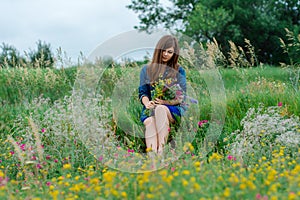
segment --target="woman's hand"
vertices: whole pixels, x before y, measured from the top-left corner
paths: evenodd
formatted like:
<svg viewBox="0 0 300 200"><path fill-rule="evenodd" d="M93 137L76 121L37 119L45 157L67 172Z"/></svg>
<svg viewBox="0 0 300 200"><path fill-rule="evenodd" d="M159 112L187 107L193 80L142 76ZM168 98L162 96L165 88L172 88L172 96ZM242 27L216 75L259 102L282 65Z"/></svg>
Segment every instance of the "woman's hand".
<svg viewBox="0 0 300 200"><path fill-rule="evenodd" d="M156 98L154 102L155 104L164 105L162 104L166 105L169 105L168 101L157 98Z"/></svg>
<svg viewBox="0 0 300 200"><path fill-rule="evenodd" d="M153 109L155 106L155 102L154 101L150 101L145 105L146 109Z"/></svg>

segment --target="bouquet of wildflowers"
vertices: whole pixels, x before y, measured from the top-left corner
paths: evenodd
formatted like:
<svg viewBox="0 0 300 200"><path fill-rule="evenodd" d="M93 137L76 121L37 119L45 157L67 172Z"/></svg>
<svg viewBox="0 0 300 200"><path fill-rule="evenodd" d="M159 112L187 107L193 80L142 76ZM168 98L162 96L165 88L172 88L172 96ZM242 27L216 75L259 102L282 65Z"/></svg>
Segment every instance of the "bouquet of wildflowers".
<svg viewBox="0 0 300 200"><path fill-rule="evenodd" d="M170 79L160 79L153 85L154 89L151 91L152 99L156 99L156 98L164 100L182 100L183 98L183 91L179 84L177 83L174 84L175 81L173 79L169 78Z"/></svg>
<svg viewBox="0 0 300 200"><path fill-rule="evenodd" d="M151 95L153 100L157 98L163 100L171 101L174 100L179 101L181 104L183 101L184 95L182 89L178 83L174 83L177 81L175 80L170 78L168 79L164 79L160 78L159 80L154 83L152 87L155 88L151 91ZM153 114L153 110L151 109L152 110L147 110L145 111L148 116L152 116Z"/></svg>

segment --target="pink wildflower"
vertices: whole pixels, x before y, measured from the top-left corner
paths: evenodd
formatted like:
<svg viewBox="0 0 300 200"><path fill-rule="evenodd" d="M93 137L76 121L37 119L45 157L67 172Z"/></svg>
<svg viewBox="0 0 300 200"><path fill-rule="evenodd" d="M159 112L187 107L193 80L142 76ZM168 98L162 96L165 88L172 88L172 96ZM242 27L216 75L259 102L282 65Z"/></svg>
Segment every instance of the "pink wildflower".
<svg viewBox="0 0 300 200"><path fill-rule="evenodd" d="M207 120L203 120L198 122L198 126L203 127L201 126L208 122L208 120Z"/></svg>
<svg viewBox="0 0 300 200"><path fill-rule="evenodd" d="M39 170L40 169L42 168L42 165L38 163L36 166Z"/></svg>
<svg viewBox="0 0 300 200"><path fill-rule="evenodd" d="M263 200L268 200L268 196L266 195L264 195L263 198Z"/></svg>
<svg viewBox="0 0 300 200"><path fill-rule="evenodd" d="M278 105L280 107L284 104L281 102L279 102Z"/></svg>
<svg viewBox="0 0 300 200"><path fill-rule="evenodd" d="M262 198L261 194L257 193L259 194L256 194L256 199L261 199Z"/></svg>
<svg viewBox="0 0 300 200"><path fill-rule="evenodd" d="M46 185L49 186L51 185L51 182L46 182Z"/></svg>
<svg viewBox="0 0 300 200"><path fill-rule="evenodd" d="M25 152L26 144L21 144L20 147L23 152L24 150Z"/></svg>
<svg viewBox="0 0 300 200"><path fill-rule="evenodd" d="M234 160L235 162L236 158L234 156L230 155L228 155L227 158L229 160Z"/></svg>
<svg viewBox="0 0 300 200"><path fill-rule="evenodd" d="M47 130L43 128L41 131L43 133Z"/></svg>
<svg viewBox="0 0 300 200"><path fill-rule="evenodd" d="M128 149L128 153L134 153L134 150L132 149Z"/></svg>
<svg viewBox="0 0 300 200"><path fill-rule="evenodd" d="M101 161L103 160L103 156L100 156L98 160Z"/></svg>

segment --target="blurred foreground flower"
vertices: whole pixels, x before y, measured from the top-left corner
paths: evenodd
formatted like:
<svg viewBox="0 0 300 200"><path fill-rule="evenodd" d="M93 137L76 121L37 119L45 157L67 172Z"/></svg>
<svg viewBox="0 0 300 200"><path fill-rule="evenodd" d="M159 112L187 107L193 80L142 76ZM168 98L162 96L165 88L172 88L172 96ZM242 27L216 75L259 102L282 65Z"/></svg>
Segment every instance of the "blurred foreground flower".
<svg viewBox="0 0 300 200"><path fill-rule="evenodd" d="M202 127L205 123L208 123L208 120L203 120L198 122L198 126Z"/></svg>

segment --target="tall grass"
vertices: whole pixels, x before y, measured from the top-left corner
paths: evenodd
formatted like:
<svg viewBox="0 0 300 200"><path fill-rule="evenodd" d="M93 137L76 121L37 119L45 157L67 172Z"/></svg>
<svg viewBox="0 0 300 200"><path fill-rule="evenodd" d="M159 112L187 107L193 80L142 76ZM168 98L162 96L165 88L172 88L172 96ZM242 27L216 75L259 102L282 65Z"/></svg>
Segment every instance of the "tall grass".
<svg viewBox="0 0 300 200"><path fill-rule="evenodd" d="M77 67L61 69L57 69L27 68L0 68L0 102L1 106L0 125L0 132L4 132L7 133L12 127L12 121L19 115L29 115L30 113L26 112L26 108L35 98L42 97L46 99L50 99L52 103L66 95L70 95L72 90L73 85L76 75Z"/></svg>
<svg viewBox="0 0 300 200"><path fill-rule="evenodd" d="M225 87L227 100L226 105L226 121L223 132L226 135L240 127L240 122L249 108L257 106L263 102L266 106L272 106L276 105L280 102L288 106L288 113L299 115L300 111L299 104L299 94L293 90L289 81L289 71L285 68L281 68L269 66L262 66L264 67L248 68L219 69ZM1 128L7 132L11 128L12 122L19 114L26 116L31 113L27 110L26 112L26 105L33 101L37 97L49 98L52 103L56 100L66 95L70 95L76 72L76 68L60 70L50 69L13 69L1 69L0 74L1 88L2 112L1 119L2 123ZM188 84L193 88L198 88L195 91L199 101L199 120L210 119L211 109L211 97L205 81L199 72L189 69L187 73ZM101 91L97 91L105 96L110 97L118 80L126 69L117 66L112 68L107 68L104 72L99 83ZM133 105L130 109L130 115L134 116L140 113L132 113L140 111L141 106L136 98L131 99ZM133 117L137 124L138 122L138 117ZM121 130L118 129L117 133L123 135ZM144 146L144 144L138 144L139 147ZM137 95L136 92L131 95Z"/></svg>
<svg viewBox="0 0 300 200"><path fill-rule="evenodd" d="M0 100L2 104L6 103L11 104L27 102L31 102L35 98L42 96L46 98L50 98L52 102L64 96L69 94L73 86L73 83L76 77L76 70L77 70L74 66L73 68L59 69L54 69L46 68L48 69L36 68L0 68Z"/></svg>

